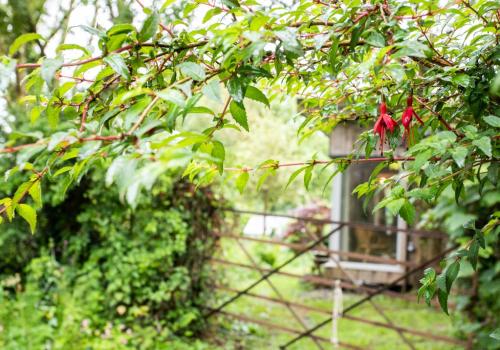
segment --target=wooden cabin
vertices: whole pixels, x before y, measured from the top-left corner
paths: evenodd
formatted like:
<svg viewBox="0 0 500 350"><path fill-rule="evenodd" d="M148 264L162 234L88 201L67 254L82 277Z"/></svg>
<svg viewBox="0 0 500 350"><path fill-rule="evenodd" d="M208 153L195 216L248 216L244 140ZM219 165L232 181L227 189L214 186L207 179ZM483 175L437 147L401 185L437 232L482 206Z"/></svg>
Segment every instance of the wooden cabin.
<svg viewBox="0 0 500 350"><path fill-rule="evenodd" d="M343 227L339 234L335 234L330 238L329 245L330 250L358 253L353 257L337 256L333 257L340 263L342 269L355 279L367 284L382 284L389 283L402 275L411 267L412 263L417 264L426 260L439 253L444 245L443 239L424 237L410 236L403 233L377 229L369 225L401 228L406 230L407 226L402 218L392 216L385 208L372 213L373 206L384 197L382 193L369 204L366 210L363 209L363 198L359 199L352 192L356 186L367 181L378 163L372 162L363 163L353 164L343 173L336 176L332 182L331 203L331 220L336 221L363 223L370 224L365 227ZM330 136L330 157L335 158L344 157L351 153L356 140L363 129L353 122L345 122L334 129ZM341 271L334 260L330 259L323 267L324 274L333 278L345 278L345 273ZM362 259L363 255L387 258L389 263L379 263ZM391 176L398 171L387 169L379 173L378 178ZM416 280L412 279L408 284L415 284ZM401 155L403 149L395 151ZM393 260L405 263L400 265ZM380 156L374 152L374 156Z"/></svg>

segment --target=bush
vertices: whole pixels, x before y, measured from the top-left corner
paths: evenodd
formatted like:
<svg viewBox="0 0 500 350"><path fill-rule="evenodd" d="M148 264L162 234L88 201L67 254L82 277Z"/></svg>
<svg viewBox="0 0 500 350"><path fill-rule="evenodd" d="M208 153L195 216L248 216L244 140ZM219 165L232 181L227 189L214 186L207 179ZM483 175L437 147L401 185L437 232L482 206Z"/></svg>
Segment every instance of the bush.
<svg viewBox="0 0 500 350"><path fill-rule="evenodd" d="M2 349L70 349L111 349L131 346L135 349L155 349L173 339L198 335L203 331L200 305L205 305L211 297L208 288L214 279L206 260L211 255L215 245L209 233L219 225L217 203L209 189L198 190L174 176L165 176L147 197L141 198L135 210L120 203L115 189L102 186L102 174L97 170L92 176L70 192L65 201L58 203L56 197L52 198L53 205L45 207L38 233L32 236L23 222L8 227L0 242L0 266L3 276L2 309L0 313L0 342ZM181 348L182 341L175 340L175 347Z"/></svg>

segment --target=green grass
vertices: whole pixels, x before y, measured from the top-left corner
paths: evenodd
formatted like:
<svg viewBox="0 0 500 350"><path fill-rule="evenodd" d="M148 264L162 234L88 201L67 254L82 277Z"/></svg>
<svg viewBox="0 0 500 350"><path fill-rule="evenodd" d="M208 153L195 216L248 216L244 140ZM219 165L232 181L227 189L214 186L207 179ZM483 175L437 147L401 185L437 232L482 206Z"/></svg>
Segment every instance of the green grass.
<svg viewBox="0 0 500 350"><path fill-rule="evenodd" d="M444 336L453 337L452 323L450 317L425 305L385 296L377 296L373 300L384 312L394 325ZM364 348L385 350L408 349L398 333L392 330L342 318L339 323L339 335L340 341ZM247 316L298 330L304 330L285 306L249 296L243 296L235 302L227 306L224 310L229 312ZM277 349L295 335L270 329L264 326L227 318L226 323L230 331L225 337L240 339L246 349ZM332 290L316 289L296 278L275 275L269 279L279 290L286 300L319 308L331 312L332 304ZM260 277L259 272L223 265L216 265L218 270L224 273L226 283L229 287L241 290ZM245 242L245 245L261 267L271 267L259 261L259 255L269 256L273 254L276 258L275 266L291 256L291 251L277 247L263 247L262 244ZM406 333L405 337L413 343L416 349L435 350L462 349L459 346ZM240 263L251 264L236 243L223 241L221 258ZM368 301L352 311L349 315L380 322L387 322ZM312 327L328 317L327 315L298 308L294 308L308 327ZM307 255L296 260L291 266L287 266L284 271L304 274L310 272L311 257ZM276 298L277 296L265 281L251 290L252 293ZM303 339L288 349L316 349L315 344L309 339ZM344 308L364 296L360 294L348 294L344 291ZM330 339L331 322L313 334ZM234 293L220 291L220 302ZM328 343L323 343L325 349L332 347Z"/></svg>

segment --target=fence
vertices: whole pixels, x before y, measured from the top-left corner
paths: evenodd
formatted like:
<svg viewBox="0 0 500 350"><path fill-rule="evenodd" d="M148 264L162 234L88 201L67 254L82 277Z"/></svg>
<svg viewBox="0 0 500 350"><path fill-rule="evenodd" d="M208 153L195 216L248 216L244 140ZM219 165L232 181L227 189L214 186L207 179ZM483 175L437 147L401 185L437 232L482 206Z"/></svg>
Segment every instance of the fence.
<svg viewBox="0 0 500 350"><path fill-rule="evenodd" d="M344 227L360 227L364 229L392 231L411 236L427 237L434 239L443 239L447 237L439 232L417 230L380 226L363 223L353 223L290 215L240 210L226 209L236 215L246 214L289 218L289 219L334 226L330 231L319 237L309 236L310 240L307 244L299 243L292 243L277 239L245 236L222 232L213 233L220 239L234 240L248 260L250 264L212 257L212 263L232 268L254 270L261 276L242 290L222 285L214 286L218 290L233 294L229 298L216 307L209 308L204 316L208 319L216 314L260 325L270 329L291 334L292 338L279 347L284 350L304 338L312 340L318 349L324 349L324 343L330 343L331 340L313 333L330 323L334 318L331 311L287 300L270 278L276 275L299 279L318 285L332 288L335 283L333 279L315 275L306 275L282 271L284 268L305 254L313 252L320 252L326 255L344 275L340 282L342 288L366 296L344 308L341 317L348 320L395 331L410 350L416 348L407 335L416 336L456 345L465 348L470 348L468 342L429 332L395 325L385 311L372 298L382 294L410 301L416 301L414 294L406 295L391 289L409 277L436 263L457 248L453 247L444 250L430 259L419 263L372 255L346 251L329 249L324 243L332 236L339 233ZM243 296L284 306L303 329L297 329L245 315L229 312L223 309ZM404 272L389 283L379 286L370 286L361 284L353 278L349 271L343 268L340 260L349 258L360 259L373 263L399 265L404 267ZM291 248L294 252L292 256L274 268L261 268L245 246L244 241L254 242ZM366 303L370 303L385 322L370 320L350 315L356 308ZM315 312L329 317L310 328L296 310L304 312ZM277 297L272 297L251 292L254 288L266 282ZM363 349L358 345L340 342L338 347L349 349Z"/></svg>

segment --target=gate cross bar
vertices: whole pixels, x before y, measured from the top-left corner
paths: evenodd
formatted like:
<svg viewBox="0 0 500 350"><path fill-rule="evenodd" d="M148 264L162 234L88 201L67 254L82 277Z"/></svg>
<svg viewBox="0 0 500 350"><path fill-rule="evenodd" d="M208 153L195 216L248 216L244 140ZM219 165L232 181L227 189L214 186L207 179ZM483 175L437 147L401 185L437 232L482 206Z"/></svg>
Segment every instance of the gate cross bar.
<svg viewBox="0 0 500 350"><path fill-rule="evenodd" d="M345 308L343 314L345 314L351 311L361 305L370 300L377 295L394 286L405 279L409 276L417 272L434 263L442 258L449 253L458 248L458 244L453 246L430 259L424 262L388 284L379 288L365 297ZM333 321L331 316L320 323L306 331L298 335L294 338L289 341L285 344L280 346L282 350L287 348L294 343L303 338L309 336L318 329Z"/></svg>
<svg viewBox="0 0 500 350"><path fill-rule="evenodd" d="M203 316L207 319L220 311L228 305L232 303L258 285L265 280L266 280L274 274L278 272L283 268L304 254L312 249L326 240L335 233L339 231L345 224L340 224L325 235L308 245L293 256L275 268L271 270L265 274L259 279L246 288L240 291L235 295L226 301L216 308L211 310Z"/></svg>

